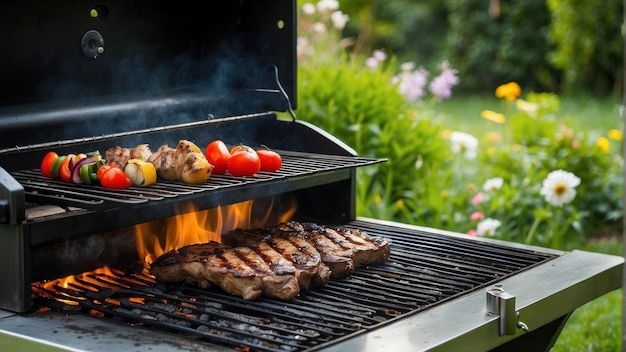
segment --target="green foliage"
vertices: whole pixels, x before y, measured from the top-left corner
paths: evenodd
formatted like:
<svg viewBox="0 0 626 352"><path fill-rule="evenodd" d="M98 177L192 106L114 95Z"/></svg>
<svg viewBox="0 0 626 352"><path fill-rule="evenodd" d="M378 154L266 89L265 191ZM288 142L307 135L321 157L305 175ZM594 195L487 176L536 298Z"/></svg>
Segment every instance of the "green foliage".
<svg viewBox="0 0 626 352"><path fill-rule="evenodd" d="M605 93L619 92L622 80L622 68L623 46L623 2L611 0L596 1L574 0L548 0L547 3L551 13L552 20L550 26L549 39L556 45L556 49L550 52L548 57L550 62L563 72L564 78L565 92L571 92L582 91L596 93Z"/></svg>
<svg viewBox="0 0 626 352"><path fill-rule="evenodd" d="M333 65L301 67L299 73L299 118L315 124L328 131L356 149L360 155L388 158L387 162L377 167L373 167L359 180L366 180L359 183L359 192L363 197L359 203L359 212L364 215L392 218L395 212L389 213L388 206L397 206L396 202L406 196L422 172L415 167L418 158L430 162L444 159L442 155L444 141L439 138L441 127L429 112L420 112L407 106L405 99L398 91L398 87L390 83L392 78L392 73L390 69L369 70L364 67L363 63L344 55Z"/></svg>
<svg viewBox="0 0 626 352"><path fill-rule="evenodd" d="M447 31L447 14L443 2L438 0L415 1L411 0L377 1L363 0L341 0L341 8L352 16L346 31L346 36L357 38L354 49L358 53L366 55L370 52L377 49L384 49L387 53L395 55L404 61L411 60L422 63L427 67L442 60L441 44L445 39Z"/></svg>
<svg viewBox="0 0 626 352"><path fill-rule="evenodd" d="M498 238L560 248L578 248L591 236L607 228L607 224L614 224L622 212L621 197L622 181L621 177L622 157L597 146L597 138L584 131L576 131L562 123L557 123L556 115L559 104L557 95L546 93L529 93L526 101L518 101L516 106L508 106L510 113L505 126L494 126L503 139L485 140L485 151L481 156L483 178L500 177L505 181L502 189L489 195L497 199L478 207L486 216L499 219L503 224L498 233ZM576 196L572 202L561 207L549 206L539 194L541 183L551 171L560 169L571 172L581 179L580 186L576 187Z"/></svg>
<svg viewBox="0 0 626 352"><path fill-rule="evenodd" d="M538 90L555 89L558 78L557 74L543 58L552 49L547 39L549 15L543 0L520 1L516 2L497 1L493 2L476 0L448 0L444 2L448 13L448 33L443 51L445 55L462 73L460 89L467 92L490 91L494 87L507 81L515 81L528 88ZM499 12L495 15L493 9L489 7L491 3L499 3Z"/></svg>
<svg viewBox="0 0 626 352"><path fill-rule="evenodd" d="M556 352L585 351L621 351L622 341L621 337L622 305L623 293L621 289L609 293L577 309L571 316L551 351Z"/></svg>

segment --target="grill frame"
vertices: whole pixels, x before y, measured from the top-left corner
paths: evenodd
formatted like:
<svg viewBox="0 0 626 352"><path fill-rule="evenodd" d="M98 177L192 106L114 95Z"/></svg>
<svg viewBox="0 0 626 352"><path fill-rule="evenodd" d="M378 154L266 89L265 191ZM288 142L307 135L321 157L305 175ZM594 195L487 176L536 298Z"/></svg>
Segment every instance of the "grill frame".
<svg viewBox="0 0 626 352"><path fill-rule="evenodd" d="M203 290L194 285L162 284L141 273L136 276L117 271L117 275L93 274L90 278L99 278L94 284L77 278L77 284L54 292L35 283L32 291L42 294L43 306L72 310L80 307L65 306L51 299L71 297L80 303L81 312L97 311L113 319L119 318L132 325L142 324L160 329L179 331L213 343L225 343L233 346L249 347L257 351L275 352L287 350L304 351L336 343L348 336L361 333L431 308L472 292L495 284L507 278L555 259L557 254L473 241L466 237L453 237L390 225L377 224L370 221L356 220L341 227L364 230L372 236L388 238L391 242L392 252L388 262L357 269L353 274L343 279L333 280L327 285L301 292L294 300L286 301L264 297L251 302L231 296L216 287ZM118 292L102 287L105 282L120 287ZM237 332L239 325L250 327L255 330ZM119 305L108 301L105 296L120 301ZM141 298L148 304L132 303ZM278 346L273 345L275 339L282 341Z"/></svg>
<svg viewBox="0 0 626 352"><path fill-rule="evenodd" d="M499 316L487 313L485 289L479 288L418 312L412 313L360 330L336 340L305 350L310 351L379 351L384 348L418 351L490 350L499 348L508 351L524 351L529 349L546 349L567 320L573 306L577 307L605 293L618 287L621 279L623 258L581 251L565 252L485 238L471 239L464 235L435 229L367 218L357 218L356 224L368 226L383 226L392 231L409 232L422 232L455 242L460 240L547 254L555 258L496 282L507 291L516 295L520 319L530 327L530 333L526 334L519 329L514 335L498 336ZM63 350L80 349L87 345L91 351L107 351L114 346L139 351L167 350L188 351L193 350L232 351L232 348L192 339L181 335L137 325L129 329L127 325L118 321L77 315L71 310L26 314L5 314L0 321L0 345L16 339L25 344L46 345ZM58 332L51 336L49 330Z"/></svg>

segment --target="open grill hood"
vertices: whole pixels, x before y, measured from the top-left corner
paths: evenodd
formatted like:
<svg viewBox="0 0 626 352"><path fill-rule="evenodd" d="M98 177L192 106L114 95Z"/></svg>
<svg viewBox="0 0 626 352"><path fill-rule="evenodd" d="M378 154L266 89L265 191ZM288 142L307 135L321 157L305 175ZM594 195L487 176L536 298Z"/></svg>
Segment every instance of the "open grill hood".
<svg viewBox="0 0 626 352"><path fill-rule="evenodd" d="M419 350L539 350L551 347L568 317L577 307L621 286L623 258L580 251L562 252L356 216L356 169L386 161L357 155L354 150L320 128L296 119L296 2L291 0L224 0L205 3L156 1L50 2L31 0L0 4L0 70L4 76L0 92L0 268L0 351L20 346L24 349L109 351L113 349L143 351L174 350L342 351ZM302 293L288 303L265 297L249 302L214 288L202 290L190 283L165 285L144 272L120 270L121 265L137 261L134 225L154 222L186 212L213 209L253 199L261 211L267 202L298 203L294 219L330 226L360 229L392 240L390 262L357 269L354 275ZM218 138L229 144L268 145L283 155L283 167L276 173L261 172L250 178L213 175L201 186L161 181L151 187L134 187L121 191L45 179L38 170L41 158L49 149L64 154L148 143L154 149L163 144L175 145L182 138L202 146ZM84 283L49 293L36 283L89 271L107 265L115 268L114 273L96 277L118 288ZM67 306L57 294L80 304ZM275 111L287 112L286 118L278 118Z"/></svg>

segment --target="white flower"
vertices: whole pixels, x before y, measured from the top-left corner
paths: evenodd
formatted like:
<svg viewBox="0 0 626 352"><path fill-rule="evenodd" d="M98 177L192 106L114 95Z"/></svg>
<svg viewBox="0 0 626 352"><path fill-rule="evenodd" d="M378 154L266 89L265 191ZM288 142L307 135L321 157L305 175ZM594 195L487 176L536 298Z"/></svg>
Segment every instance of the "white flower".
<svg viewBox="0 0 626 352"><path fill-rule="evenodd" d="M325 24L320 22L317 22L312 25L313 30L318 33L325 33L327 29Z"/></svg>
<svg viewBox="0 0 626 352"><path fill-rule="evenodd" d="M465 155L469 159L475 159L477 155L478 141L475 137L469 134L462 132L455 131L450 133L450 139L452 143L452 151L455 153L461 153Z"/></svg>
<svg viewBox="0 0 626 352"><path fill-rule="evenodd" d="M368 68L372 70L376 69L379 63L380 62L373 57L370 57L366 59L365 63Z"/></svg>
<svg viewBox="0 0 626 352"><path fill-rule="evenodd" d="M317 7L320 12L329 12L337 10L339 7L339 2L336 0L321 0L317 3Z"/></svg>
<svg viewBox="0 0 626 352"><path fill-rule="evenodd" d="M486 218L478 223L477 226L477 235L480 236L491 236L495 234L496 230L501 224L502 223L498 220L490 218Z"/></svg>
<svg viewBox="0 0 626 352"><path fill-rule="evenodd" d="M377 60L381 62L387 59L387 54L382 50L374 50L372 54L373 57Z"/></svg>
<svg viewBox="0 0 626 352"><path fill-rule="evenodd" d="M302 7L302 12L307 15L313 15L316 11L316 6L311 3L305 3Z"/></svg>
<svg viewBox="0 0 626 352"><path fill-rule="evenodd" d="M420 153L417 157L415 164L415 168L419 170L423 165L423 158L421 154Z"/></svg>
<svg viewBox="0 0 626 352"><path fill-rule="evenodd" d="M581 179L573 174L573 173L562 170L556 170L549 173L543 181L540 193L548 203L554 206L560 207L570 202L575 198L576 192L575 188L580 184Z"/></svg>
<svg viewBox="0 0 626 352"><path fill-rule="evenodd" d="M401 64L401 70L407 72L413 71L413 70L415 67L415 63L413 62L405 62Z"/></svg>
<svg viewBox="0 0 626 352"><path fill-rule="evenodd" d="M331 20L333 24L333 25L336 29L340 30L344 29L344 28L346 24L349 20L350 19L349 15L342 13L344 12L338 11L334 11L331 15Z"/></svg>
<svg viewBox="0 0 626 352"><path fill-rule="evenodd" d="M494 177L496 178L491 178L485 181L483 185L483 190L486 192L494 191L498 191L503 185L503 178L499 177Z"/></svg>

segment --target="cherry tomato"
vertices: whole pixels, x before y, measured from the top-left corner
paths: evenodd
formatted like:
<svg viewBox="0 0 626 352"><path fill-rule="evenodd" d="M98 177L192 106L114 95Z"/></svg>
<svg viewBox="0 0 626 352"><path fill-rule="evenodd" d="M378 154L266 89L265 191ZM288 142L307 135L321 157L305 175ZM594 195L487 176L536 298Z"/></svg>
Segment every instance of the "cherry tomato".
<svg viewBox="0 0 626 352"><path fill-rule="evenodd" d="M59 167L59 174L61 179L67 182L71 182L71 170L70 163L74 164L76 156L75 154L68 154L64 160L61 163Z"/></svg>
<svg viewBox="0 0 626 352"><path fill-rule="evenodd" d="M261 149L256 151L260 159L261 163L261 171L275 172L279 170L282 164L282 157L276 152L266 147L266 149Z"/></svg>
<svg viewBox="0 0 626 352"><path fill-rule="evenodd" d="M58 153L51 151L46 154L42 160L40 168L40 170L43 176L48 178L52 178L52 167L55 161L58 157Z"/></svg>
<svg viewBox="0 0 626 352"><path fill-rule="evenodd" d="M228 170L232 176L252 176L260 171L261 166L261 162L259 157L255 150L251 148L244 146L234 152L231 157L228 163Z"/></svg>
<svg viewBox="0 0 626 352"><path fill-rule="evenodd" d="M245 150L252 149L248 146L243 144L239 144L231 148L230 153L231 155L238 151L243 150Z"/></svg>
<svg viewBox="0 0 626 352"><path fill-rule="evenodd" d="M125 173L122 169L116 166L108 165L103 165L98 169L97 174L99 180L101 185L106 188L115 189L123 189L127 188L131 186L132 182Z"/></svg>
<svg viewBox="0 0 626 352"><path fill-rule="evenodd" d="M214 166L212 173L214 174L221 175L225 173L228 167L228 162L231 157L231 154L224 142L220 140L215 140L208 144L205 150L205 156L207 160L210 164Z"/></svg>

